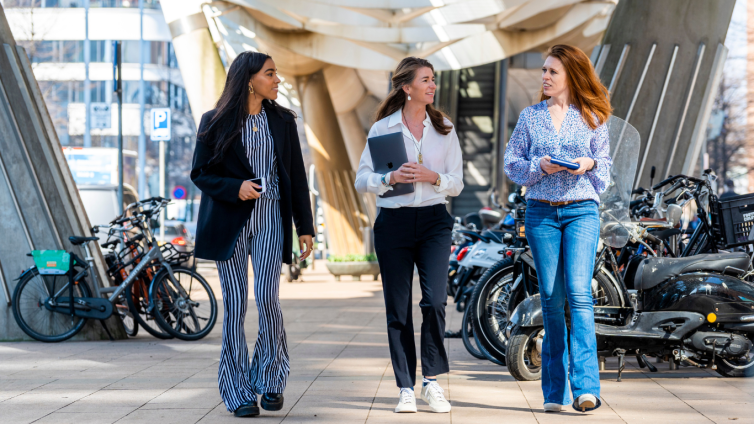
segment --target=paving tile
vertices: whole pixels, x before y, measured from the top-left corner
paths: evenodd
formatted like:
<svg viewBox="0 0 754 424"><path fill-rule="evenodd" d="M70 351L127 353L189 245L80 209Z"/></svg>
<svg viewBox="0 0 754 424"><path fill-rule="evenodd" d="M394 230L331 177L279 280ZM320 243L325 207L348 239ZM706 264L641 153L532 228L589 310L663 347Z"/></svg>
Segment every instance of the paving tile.
<svg viewBox="0 0 754 424"><path fill-rule="evenodd" d="M134 410L127 408L114 408L105 410L103 409L98 412L84 412L70 413L57 411L45 416L34 423L36 424L104 424L115 423Z"/></svg>
<svg viewBox="0 0 754 424"><path fill-rule="evenodd" d="M209 409L195 409L186 408L182 409L161 409L151 410L139 409L134 411L117 421L118 424L137 424L151 423L168 424L184 424L195 423L204 418L211 410Z"/></svg>
<svg viewBox="0 0 754 424"><path fill-rule="evenodd" d="M212 409L223 402L216 387L214 388L176 388L168 390L157 396L141 407L141 409L179 409L187 407L202 409Z"/></svg>
<svg viewBox="0 0 754 424"><path fill-rule="evenodd" d="M438 379L454 409L448 414L434 414L420 398L417 414L394 414L399 392L393 375L385 329L384 303L379 282L334 282L320 262L314 272L306 269L302 283L281 283L281 294L292 366L282 411L262 411L261 423L381 424L386 423L479 424L483 422L512 424L588 422L603 423L754 423L754 379L724 379L713 371L686 367L671 372L666 364L658 364L659 373L639 368L634 358L628 358L622 382L617 383L617 359L608 357L607 370L600 374L603 408L583 415L567 407L560 414L545 414L540 382L516 382L505 368L470 356L459 339L446 339L451 371ZM226 410L216 387L222 328L219 322L210 335L201 341L157 340L143 332L136 338L114 342L91 342L71 341L54 345L29 342L0 343L0 423L195 423L238 423L238 419ZM258 329L256 307L251 297L245 327L247 340L252 350ZM414 283L415 344L420 347L419 332L421 320L419 284ZM458 330L462 316L451 303L447 308L446 329ZM200 271L206 275L217 296L220 292L213 264L201 264ZM421 364L417 364L417 395L421 384Z"/></svg>

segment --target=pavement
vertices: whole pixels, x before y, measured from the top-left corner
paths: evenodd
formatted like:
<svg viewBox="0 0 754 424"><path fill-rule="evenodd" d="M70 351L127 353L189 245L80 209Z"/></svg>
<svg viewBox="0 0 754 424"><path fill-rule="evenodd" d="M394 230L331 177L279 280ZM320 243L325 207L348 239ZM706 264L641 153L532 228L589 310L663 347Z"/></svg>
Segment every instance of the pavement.
<svg viewBox="0 0 754 424"><path fill-rule="evenodd" d="M432 414L425 403L418 399L419 414L393 414L398 395L389 358L381 284L365 277L360 281L336 281L327 273L323 262L318 261L314 270L306 270L301 282L281 283L281 296L291 358L291 373L285 395L285 408L278 412L264 412L256 419L265 423L456 423L555 423L580 422L617 423L754 423L754 379L726 379L711 371L686 368L671 371L667 364L658 364L659 372L651 374L629 359L621 383L616 382L617 359L609 358L601 379L603 407L586 415L569 409L559 414L544 413L540 382L516 382L504 368L468 355L459 338L446 340L451 372L437 378L453 408L450 414ZM221 338L220 321L210 335L199 342L154 339L143 331L135 338L113 342L66 342L52 345L35 342L0 342L0 423L97 423L148 423L152 424L193 423L238 423L240 419L227 412L217 390L217 369ZM256 309L251 299L245 328L249 344L254 342L257 331ZM221 294L214 265L204 263L199 271L209 279L218 298ZM461 315L448 305L448 329L460 329ZM418 283L414 284L415 323L421 323Z"/></svg>

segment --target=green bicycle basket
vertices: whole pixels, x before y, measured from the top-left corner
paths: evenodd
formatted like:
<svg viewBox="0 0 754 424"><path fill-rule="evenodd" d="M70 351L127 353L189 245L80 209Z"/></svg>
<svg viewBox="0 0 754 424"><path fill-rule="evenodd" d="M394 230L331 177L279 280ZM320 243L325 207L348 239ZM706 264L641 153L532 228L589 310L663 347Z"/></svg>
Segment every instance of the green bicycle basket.
<svg viewBox="0 0 754 424"><path fill-rule="evenodd" d="M68 272L70 265L70 254L64 250L35 250L31 252L35 263L41 275L63 275Z"/></svg>

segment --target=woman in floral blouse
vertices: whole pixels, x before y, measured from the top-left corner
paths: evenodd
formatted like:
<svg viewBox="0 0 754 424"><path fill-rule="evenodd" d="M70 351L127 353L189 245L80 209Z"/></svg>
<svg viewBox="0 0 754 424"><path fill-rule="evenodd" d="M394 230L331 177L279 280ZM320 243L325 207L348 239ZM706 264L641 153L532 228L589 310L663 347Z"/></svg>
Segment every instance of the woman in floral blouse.
<svg viewBox="0 0 754 424"><path fill-rule="evenodd" d="M569 376L574 408L580 412L600 407L600 389L591 287L592 274L599 235L599 195L607 188L612 161L609 155L609 142L606 122L611 112L607 90L601 83L585 53L576 47L565 45L551 47L542 69L542 89L539 103L523 110L506 149L504 161L505 172L511 180L526 187L527 208L525 230L537 268L545 331L542 349L542 386L546 412L560 412L561 406L572 403L567 382ZM571 315L570 360L567 347L568 338L564 314L565 300L569 302ZM576 163L579 169L570 169L551 162L553 158Z"/></svg>

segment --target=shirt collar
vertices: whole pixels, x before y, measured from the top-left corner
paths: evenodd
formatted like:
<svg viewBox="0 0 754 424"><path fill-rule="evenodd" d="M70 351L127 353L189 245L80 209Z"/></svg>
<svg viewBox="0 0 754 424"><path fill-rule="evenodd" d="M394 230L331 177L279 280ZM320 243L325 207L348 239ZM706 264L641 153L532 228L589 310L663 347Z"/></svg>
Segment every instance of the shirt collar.
<svg viewBox="0 0 754 424"><path fill-rule="evenodd" d="M402 124L403 121L402 116L402 108L388 117L388 128L398 124ZM425 110L425 118L423 121L424 128L431 124L431 120L427 112Z"/></svg>

